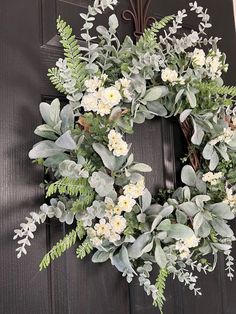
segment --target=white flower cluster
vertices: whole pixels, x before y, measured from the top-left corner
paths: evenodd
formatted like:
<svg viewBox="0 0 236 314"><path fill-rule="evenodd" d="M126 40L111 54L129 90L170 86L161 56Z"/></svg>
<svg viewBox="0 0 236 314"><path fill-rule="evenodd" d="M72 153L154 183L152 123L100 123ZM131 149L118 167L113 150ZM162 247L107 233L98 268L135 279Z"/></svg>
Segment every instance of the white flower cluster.
<svg viewBox="0 0 236 314"><path fill-rule="evenodd" d="M123 215L125 213L131 212L136 202L135 198L136 198L142 195L145 188L144 179L140 179L136 184L130 184L125 186L124 195L119 196L116 202L109 197L105 197L104 203L105 209L104 213L99 212L99 222L94 225L94 229L91 225L87 229L87 233L91 240L92 244L96 247L102 245L103 240L107 240L112 243L120 240L122 232L124 231L127 225L126 220Z"/></svg>
<svg viewBox="0 0 236 314"><path fill-rule="evenodd" d="M203 49L201 49L195 48L193 52L194 53L190 53L193 65L197 67L204 68L206 71L208 76L212 79L219 78L222 74L222 70L226 71L227 69L227 65L222 64L222 53L217 49L216 51L210 50L208 55L206 57L206 55Z"/></svg>
<svg viewBox="0 0 236 314"><path fill-rule="evenodd" d="M109 142L108 147L110 151L113 151L113 154L118 157L127 155L128 151L128 144L122 139L122 135L114 130L110 130L110 131L108 134L108 138Z"/></svg>
<svg viewBox="0 0 236 314"><path fill-rule="evenodd" d="M173 85L177 84L178 83L182 85L185 83L183 78L182 77L178 77L178 74L176 70L171 70L170 68L166 67L163 71L162 69L161 77L164 82L168 82L172 84Z"/></svg>
<svg viewBox="0 0 236 314"><path fill-rule="evenodd" d="M235 132L229 127L225 128L224 129L223 134L217 137L210 141L211 146L212 145L215 145L220 142L225 142L223 143L229 144L235 134Z"/></svg>
<svg viewBox="0 0 236 314"><path fill-rule="evenodd" d="M214 173L212 172L208 172L202 176L202 180L205 182L209 182L212 186L215 185L219 184L220 183L220 179L223 177L223 173L221 172Z"/></svg>
<svg viewBox="0 0 236 314"><path fill-rule="evenodd" d="M116 87L114 86L109 87L105 88L103 86L107 78L107 75L103 74L100 79L96 77L93 78L85 81L85 85L87 89L87 93L83 96L81 103L85 111L92 111L97 113L101 115L102 116L109 114L110 114L112 108L120 103L121 99L122 98L120 93Z"/></svg>
<svg viewBox="0 0 236 314"><path fill-rule="evenodd" d="M226 186L226 197L224 201L226 203L230 205L230 207L235 208L236 204L236 194L233 194L233 189L231 188L227 188Z"/></svg>
<svg viewBox="0 0 236 314"><path fill-rule="evenodd" d="M145 186L144 183L144 179L140 179L136 184L132 183L128 184L129 185L124 186L124 194L125 196L129 196L135 199L136 198L143 195L144 190Z"/></svg>
<svg viewBox="0 0 236 314"><path fill-rule="evenodd" d="M107 75L103 74L100 78L96 77L85 81L85 87L87 88L86 93L83 97L81 103L85 111L92 111L102 116L110 114L113 107L118 105L122 99L127 102L131 102L132 98L132 95L129 90L131 81L125 78L120 79L112 86L104 88L104 84L107 79Z"/></svg>
<svg viewBox="0 0 236 314"><path fill-rule="evenodd" d="M190 256L191 255L190 248L193 248L198 246L200 239L194 235L191 237L179 240L176 242L175 249L179 251L180 253L180 255L179 255L181 259L188 259Z"/></svg>

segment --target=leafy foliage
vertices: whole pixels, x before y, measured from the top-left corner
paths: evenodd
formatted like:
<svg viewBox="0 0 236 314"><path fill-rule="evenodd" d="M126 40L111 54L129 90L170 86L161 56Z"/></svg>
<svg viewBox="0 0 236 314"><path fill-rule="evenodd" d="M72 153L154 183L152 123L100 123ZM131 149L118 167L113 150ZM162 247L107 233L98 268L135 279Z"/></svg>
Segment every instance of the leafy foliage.
<svg viewBox="0 0 236 314"><path fill-rule="evenodd" d="M90 253L93 249L93 247L90 240L87 239L77 248L76 252L77 258L83 259L86 255L90 254Z"/></svg>
<svg viewBox="0 0 236 314"><path fill-rule="evenodd" d="M70 196L78 196L79 194L84 196L88 195L93 191L88 183L86 178L80 178L76 179L65 177L61 179L51 184L50 184L47 190L46 197L49 197L58 192L60 194L66 194Z"/></svg>
<svg viewBox="0 0 236 314"><path fill-rule="evenodd" d="M157 36L156 34L162 29L171 21L172 21L174 17L175 16L171 15L163 18L159 21L154 22L151 27L145 30L143 34L140 38L137 43L137 48L143 48L143 49L147 48L151 50L155 49L156 46L157 48Z"/></svg>
<svg viewBox="0 0 236 314"><path fill-rule="evenodd" d="M72 77L76 82L76 87L80 92L83 88L84 82L88 76L87 72L85 68L85 64L81 58L80 48L77 41L76 37L72 33L72 28L63 20L59 17L57 20L57 29L61 38L60 41L64 49L64 53L68 68L72 71ZM63 85L62 80L59 74L59 70L57 68L53 68L49 70L48 75L52 83L59 92L65 92L65 89Z"/></svg>
<svg viewBox="0 0 236 314"><path fill-rule="evenodd" d="M54 67L48 70L48 76L51 82L57 90L61 93L65 93L66 91L63 85L64 82L63 81L60 75L59 70L57 67Z"/></svg>
<svg viewBox="0 0 236 314"><path fill-rule="evenodd" d="M236 97L236 87L234 86L224 86L226 85L220 86L216 84L211 82L212 83L203 83L199 84L199 88L201 91L208 92L212 94L227 95L232 97Z"/></svg>
<svg viewBox="0 0 236 314"><path fill-rule="evenodd" d="M40 271L48 267L51 262L52 261L57 258L61 256L64 252L70 248L75 244L77 237L81 240L85 235L85 231L81 222L79 221L78 220L77 226L75 230L73 230L68 234L54 246L53 247L44 257L39 265Z"/></svg>
<svg viewBox="0 0 236 314"><path fill-rule="evenodd" d="M169 274L166 268L162 268L161 270L160 268L159 274L156 281L155 285L157 289L157 296L153 303L157 308L157 305L159 309L161 313L162 314L163 314L163 304L164 306L165 298L164 293L166 284L166 280Z"/></svg>

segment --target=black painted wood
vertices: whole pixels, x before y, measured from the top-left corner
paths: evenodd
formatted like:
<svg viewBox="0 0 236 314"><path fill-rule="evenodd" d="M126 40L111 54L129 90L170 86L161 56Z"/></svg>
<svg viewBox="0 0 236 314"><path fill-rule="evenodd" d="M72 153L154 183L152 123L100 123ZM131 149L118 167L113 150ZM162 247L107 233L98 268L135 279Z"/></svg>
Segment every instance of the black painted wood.
<svg viewBox="0 0 236 314"><path fill-rule="evenodd" d="M59 14L71 24L79 39L81 23L79 13L84 12L92 0L40 0L22 1L0 0L0 34L1 38L0 51L0 101L1 112L0 119L0 196L0 314L20 314L24 313L45 314L153 314L159 312L152 307L151 298L146 296L135 280L130 287L116 270L108 263L101 265L92 264L89 257L82 261L77 260L74 253L75 248L71 249L58 260L46 271L38 273L38 262L45 252L69 230L54 219L39 228L28 255L18 262L14 250L16 245L12 240L13 229L18 226L22 219L29 211L37 209L43 201L43 195L37 184L42 180L43 173L28 161L27 153L36 139L33 135L33 130L40 122L38 103L42 100L50 100L59 95L50 84L46 74L49 67L53 66L62 53L56 32L55 21ZM178 173L180 166L179 160L184 150L183 136L176 120L155 119L135 127L135 134L127 138L133 145L136 160L148 163L153 167L153 173L147 175L147 185L153 193L160 187L172 188L179 180ZM236 300L234 296L236 289L236 280L229 284L223 270L222 258L216 272L205 277L201 275L200 282L205 296L196 298L180 284L169 279L167 285L165 314L198 314L235 314ZM209 7L214 25L211 33L223 37L221 48L226 51L231 68L226 78L227 83L235 83L234 75L236 68L234 57L236 45L232 5L232 0L199 0L201 4ZM158 18L171 14L182 7L186 7L189 1L185 0L152 0L149 12ZM134 30L133 23L121 20L121 12L130 7L128 0L120 0L116 12L120 20L119 36L122 40L126 34L131 35ZM185 24L185 32L196 25L196 18L189 18ZM107 17L99 16L98 24L107 24ZM236 247L233 254L236 258Z"/></svg>

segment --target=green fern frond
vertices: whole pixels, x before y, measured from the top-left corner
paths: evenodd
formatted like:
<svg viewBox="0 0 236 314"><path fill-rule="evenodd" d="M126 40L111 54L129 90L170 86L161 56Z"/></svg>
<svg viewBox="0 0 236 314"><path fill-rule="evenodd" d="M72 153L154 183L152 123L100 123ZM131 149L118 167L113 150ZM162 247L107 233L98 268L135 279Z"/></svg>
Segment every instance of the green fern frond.
<svg viewBox="0 0 236 314"><path fill-rule="evenodd" d="M145 30L143 34L139 39L136 45L139 48L144 49L148 48L150 50L156 49L155 48L157 44L157 38L156 34L168 24L174 17L174 15L170 15L163 18L159 21L154 22L151 27Z"/></svg>
<svg viewBox="0 0 236 314"><path fill-rule="evenodd" d="M85 227L84 229L83 222L81 221L77 221L77 225L76 229L77 235L80 240L82 240L86 234Z"/></svg>
<svg viewBox="0 0 236 314"><path fill-rule="evenodd" d="M48 76L51 82L60 93L65 93L65 88L63 86L63 82L60 76L58 68L55 67L48 70L48 72L47 76Z"/></svg>
<svg viewBox="0 0 236 314"><path fill-rule="evenodd" d="M60 42L62 45L64 49L64 55L65 55L68 67L71 69L73 78L76 80L76 87L80 90L82 89L84 82L87 78L88 74L85 68L85 64L86 63L82 62L80 51L80 48L78 44L78 42L76 38L72 33L72 28L64 21L59 17L57 20L57 29L61 38Z"/></svg>
<svg viewBox="0 0 236 314"><path fill-rule="evenodd" d="M46 197L49 197L54 194L58 192L60 193L58 194L66 194L72 196L78 196L79 194L83 195L85 193L86 195L89 191L93 191L92 190L86 178L70 179L72 178L65 177L49 185L48 189L47 190Z"/></svg>
<svg viewBox="0 0 236 314"><path fill-rule="evenodd" d="M40 271L43 269L47 268L51 262L52 261L57 258L61 256L64 252L75 244L77 236L77 234L76 230L73 230L68 234L54 246L53 247L44 257L41 262L39 266Z"/></svg>
<svg viewBox="0 0 236 314"><path fill-rule="evenodd" d="M220 86L214 83L200 83L198 87L200 90L201 91L210 92L208 93L214 94L225 95L233 97L236 97L236 87L234 86Z"/></svg>
<svg viewBox="0 0 236 314"><path fill-rule="evenodd" d="M93 249L93 247L91 241L88 239L87 239L77 248L76 252L77 258L83 259L84 257L90 253Z"/></svg>
<svg viewBox="0 0 236 314"><path fill-rule="evenodd" d="M155 285L157 289L157 296L153 303L154 306L159 308L161 314L163 314L163 308L165 300L166 300L164 295L166 283L166 280L169 274L166 268L162 268L161 270L160 268L159 274L156 281Z"/></svg>

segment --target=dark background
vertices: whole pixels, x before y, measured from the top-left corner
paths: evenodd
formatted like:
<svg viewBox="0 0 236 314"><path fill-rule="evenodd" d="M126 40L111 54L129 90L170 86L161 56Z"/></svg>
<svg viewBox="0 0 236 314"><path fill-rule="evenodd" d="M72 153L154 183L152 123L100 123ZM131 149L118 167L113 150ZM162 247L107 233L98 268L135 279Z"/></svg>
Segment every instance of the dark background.
<svg viewBox="0 0 236 314"><path fill-rule="evenodd" d="M85 12L90 0L1 0L0 5L0 123L0 314L146 314L158 313L158 309L153 309L151 297L147 297L136 280L129 286L117 271L108 263L101 265L92 264L89 257L82 261L77 260L73 249L69 250L46 271L38 272L38 265L46 250L64 235L65 227L56 221L40 226L27 256L17 261L15 252L16 244L12 239L13 231L30 211L37 211L43 200L43 194L38 185L43 179L43 170L35 167L27 157L28 152L37 139L33 134L34 129L41 122L38 106L41 100L49 100L58 95L50 84L46 75L47 69L53 65L62 53L55 28L55 19L59 14L73 26L75 33L79 37L81 23L79 12ZM136 160L146 162L153 166L153 173L146 178L149 187L153 192L158 187L174 187L176 170L180 153L183 149L184 142L176 121L156 119L136 127L136 133L128 140L133 142ZM213 274L201 277L199 281L203 293L203 297L194 297L186 288L169 278L166 294L167 302L165 308L165 314L236 314L236 281L229 282L224 272L224 259L220 259L219 265ZM223 38L221 48L227 53L230 69L226 78L226 83L236 84L235 76L236 64L235 58L236 44L232 0L202 0L198 2L208 8L214 25L211 33ZM183 0L152 0L147 14L160 18L187 6L189 1ZM120 0L116 11L120 20L120 38L127 34L132 35L135 29L133 21L122 21L121 12L131 8L131 1L127 0ZM190 29L196 27L196 19L188 18L184 25L186 32ZM98 24L107 24L107 18L100 15ZM133 5L137 4L139 0L133 0ZM233 253L236 258L236 247Z"/></svg>

